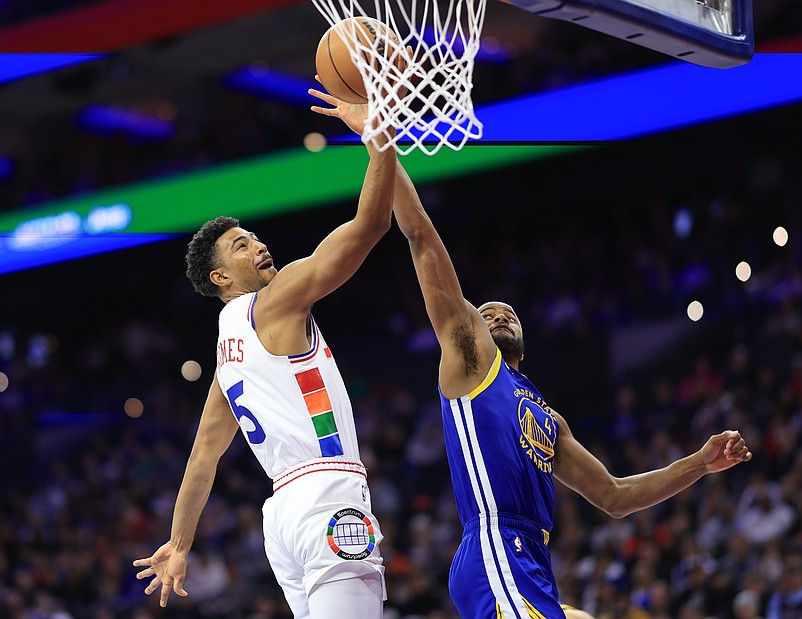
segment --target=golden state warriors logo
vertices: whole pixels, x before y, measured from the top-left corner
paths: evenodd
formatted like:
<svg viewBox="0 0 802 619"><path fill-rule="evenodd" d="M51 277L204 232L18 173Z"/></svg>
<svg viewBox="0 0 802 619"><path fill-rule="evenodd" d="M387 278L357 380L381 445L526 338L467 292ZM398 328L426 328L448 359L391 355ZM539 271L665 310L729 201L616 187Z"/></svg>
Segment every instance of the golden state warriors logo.
<svg viewBox="0 0 802 619"><path fill-rule="evenodd" d="M556 435L556 422L540 404L526 397L519 399L518 416L521 429L520 444L528 456L543 473L552 473L553 467L552 462L554 455L554 443Z"/></svg>
<svg viewBox="0 0 802 619"><path fill-rule="evenodd" d="M352 508L346 508L335 513L330 520L327 533L328 544L332 551L343 559L352 560L362 560L371 554L376 545L374 524L369 517L359 510Z"/></svg>

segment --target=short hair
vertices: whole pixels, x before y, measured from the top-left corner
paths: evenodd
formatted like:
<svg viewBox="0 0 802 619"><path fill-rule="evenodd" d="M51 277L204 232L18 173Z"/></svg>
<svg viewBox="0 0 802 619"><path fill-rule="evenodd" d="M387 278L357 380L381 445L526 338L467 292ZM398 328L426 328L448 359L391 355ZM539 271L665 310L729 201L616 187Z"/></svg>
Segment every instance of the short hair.
<svg viewBox="0 0 802 619"><path fill-rule="evenodd" d="M239 219L225 216L220 216L212 220L207 221L194 235L188 245L186 256L186 274L196 291L202 295L210 297L220 296L220 289L210 280L209 273L219 266L219 257L216 246L216 242L225 232L240 225Z"/></svg>
<svg viewBox="0 0 802 619"><path fill-rule="evenodd" d="M499 301L488 301L483 303L477 308L480 313L487 307L492 305L495 306L503 306L509 309L514 314L517 316L517 314L512 306L507 303Z"/></svg>

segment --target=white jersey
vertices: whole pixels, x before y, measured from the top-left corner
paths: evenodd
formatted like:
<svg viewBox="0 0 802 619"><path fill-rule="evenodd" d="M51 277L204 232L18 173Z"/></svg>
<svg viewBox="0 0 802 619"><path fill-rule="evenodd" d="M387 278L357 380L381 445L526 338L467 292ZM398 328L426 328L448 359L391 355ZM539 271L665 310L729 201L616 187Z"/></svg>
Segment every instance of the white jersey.
<svg viewBox="0 0 802 619"><path fill-rule="evenodd" d="M312 343L307 353L289 356L276 356L266 350L258 337L254 327L253 309L258 293L249 293L230 301L220 313L217 352L217 379L251 448L269 477L273 480L282 473L304 461L329 457L360 460L352 409L345 386L334 359L316 324L312 321Z"/></svg>

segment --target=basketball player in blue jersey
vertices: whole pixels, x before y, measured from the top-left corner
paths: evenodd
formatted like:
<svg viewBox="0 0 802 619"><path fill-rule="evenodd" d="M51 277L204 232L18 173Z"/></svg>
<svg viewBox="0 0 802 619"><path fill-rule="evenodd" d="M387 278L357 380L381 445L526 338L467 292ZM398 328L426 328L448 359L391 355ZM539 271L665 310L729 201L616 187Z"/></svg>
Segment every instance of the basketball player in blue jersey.
<svg viewBox="0 0 802 619"><path fill-rule="evenodd" d="M409 177L399 163L393 214L408 241L427 311L441 348L439 386L446 448L459 516L465 530L452 564L449 583L451 597L463 619L524 618L550 619L587 616L580 611L562 609L547 547L553 523L555 478L613 517L620 518L668 499L709 473L719 472L752 458L744 440L737 431L725 431L709 438L700 450L664 468L623 478L612 477L603 464L576 440L564 418L551 408L533 383L518 370L524 355L523 329L512 306L496 300L482 304L478 309L465 300L448 252L422 206ZM360 111L314 89L310 93L335 107L313 107L316 112L340 118L352 129L361 134Z"/></svg>
<svg viewBox="0 0 802 619"><path fill-rule="evenodd" d="M183 597L188 557L200 516L210 494L218 462L239 428L273 484L273 493L263 507L266 555L296 619L379 619L383 614L384 576L379 546L382 535L372 511L365 466L361 463L350 401L331 351L313 319L311 305L347 282L390 226L397 159L393 150L382 152L368 144L370 158L355 217L326 236L312 255L277 270L265 244L229 216L209 221L194 235L187 252L187 275L200 294L219 297L226 305L220 313L216 373L203 410L197 434L175 505L170 539L151 556L133 562L144 568L136 578L152 578L144 593L161 590L160 606L166 606L171 590Z"/></svg>

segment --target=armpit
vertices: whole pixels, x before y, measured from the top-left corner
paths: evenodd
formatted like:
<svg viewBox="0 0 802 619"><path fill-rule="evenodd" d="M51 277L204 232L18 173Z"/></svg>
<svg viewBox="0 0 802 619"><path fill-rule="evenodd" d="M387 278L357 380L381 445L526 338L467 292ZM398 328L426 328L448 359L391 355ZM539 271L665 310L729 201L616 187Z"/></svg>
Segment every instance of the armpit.
<svg viewBox="0 0 802 619"><path fill-rule="evenodd" d="M472 374L478 371L479 362L478 355L478 350L476 340L475 333L471 325L463 325L456 328L452 334L452 340L455 347L462 356L465 363L466 374Z"/></svg>

